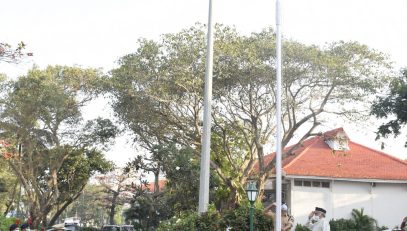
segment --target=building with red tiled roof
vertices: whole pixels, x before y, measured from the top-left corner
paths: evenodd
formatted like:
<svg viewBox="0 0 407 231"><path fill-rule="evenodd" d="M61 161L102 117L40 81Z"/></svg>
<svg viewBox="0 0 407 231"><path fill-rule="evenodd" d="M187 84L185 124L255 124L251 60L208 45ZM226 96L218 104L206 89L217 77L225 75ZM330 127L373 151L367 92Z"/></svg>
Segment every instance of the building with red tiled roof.
<svg viewBox="0 0 407 231"><path fill-rule="evenodd" d="M282 160L283 170L283 200L287 202L291 208L291 212L299 223L305 223L308 215L316 206L323 207L327 210L327 219L349 218L352 209L364 208L365 213L372 216L379 221L379 225L385 225L393 229L407 214L407 162L387 154L351 141L342 127L308 139L295 148L289 147L285 148L283 153L287 156ZM265 193L273 201L274 193L273 181L271 177L266 184ZM264 157L266 163L274 159L274 153Z"/></svg>

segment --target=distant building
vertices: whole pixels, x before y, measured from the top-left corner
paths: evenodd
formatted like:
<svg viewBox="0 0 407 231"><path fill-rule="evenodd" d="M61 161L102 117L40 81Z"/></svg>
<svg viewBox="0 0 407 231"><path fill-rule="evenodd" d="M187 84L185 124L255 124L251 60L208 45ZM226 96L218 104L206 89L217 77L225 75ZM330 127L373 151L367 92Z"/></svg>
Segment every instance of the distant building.
<svg viewBox="0 0 407 231"><path fill-rule="evenodd" d="M153 181L151 182L149 182L146 186L142 186L142 190L148 190L150 192L155 192L155 182ZM162 191L164 188L167 182L167 180L165 179L160 179L158 182L158 187L159 187L158 191Z"/></svg>
<svg viewBox="0 0 407 231"><path fill-rule="evenodd" d="M351 209L364 208L364 212L377 220L379 224L392 228L399 224L407 214L407 162L384 153L353 142L349 138L342 127L305 140L283 160L283 200L289 205L291 212L295 217L297 223L305 223L308 215L316 206L326 208L328 219L350 218ZM275 183L273 177L266 182L265 194L272 202L275 198ZM274 159L275 153L265 156L266 163ZM287 147L284 151L289 151L291 147Z"/></svg>

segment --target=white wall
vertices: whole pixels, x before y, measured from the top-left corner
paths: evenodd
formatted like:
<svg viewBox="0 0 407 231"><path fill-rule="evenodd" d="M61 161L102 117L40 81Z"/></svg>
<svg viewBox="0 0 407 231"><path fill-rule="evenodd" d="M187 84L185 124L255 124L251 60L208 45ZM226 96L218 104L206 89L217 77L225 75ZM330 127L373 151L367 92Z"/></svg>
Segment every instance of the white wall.
<svg viewBox="0 0 407 231"><path fill-rule="evenodd" d="M379 224L382 224L392 228L396 225L400 225L401 222L404 217L407 216L407 184L391 184L377 183L375 188L373 186L373 194L375 195L375 199L373 201L373 217L378 220Z"/></svg>
<svg viewBox="0 0 407 231"><path fill-rule="evenodd" d="M363 182L335 181L331 181L330 188L321 188L298 186L295 187L292 180L291 191L291 212L297 223L306 224L308 214L316 207L324 207L327 211L327 219L350 218L351 211L355 208L357 209L364 208L364 213L373 217L378 221L380 226L385 225L390 228L400 224L402 220L407 214L407 184L383 183L377 183L372 187L371 183Z"/></svg>

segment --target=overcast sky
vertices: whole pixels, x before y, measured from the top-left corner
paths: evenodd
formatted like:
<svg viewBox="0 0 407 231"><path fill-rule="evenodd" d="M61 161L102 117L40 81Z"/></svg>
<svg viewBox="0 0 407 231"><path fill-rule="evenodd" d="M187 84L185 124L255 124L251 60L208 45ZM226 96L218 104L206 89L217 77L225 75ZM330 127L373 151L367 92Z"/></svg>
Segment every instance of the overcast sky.
<svg viewBox="0 0 407 231"><path fill-rule="evenodd" d="M35 53L32 58L19 65L0 65L0 71L12 77L23 74L34 64L44 67L48 65L79 65L83 67L97 67L107 71L114 67L116 60L121 56L135 51L138 38L158 39L161 34L177 32L192 25L196 22L207 23L208 0L3 0L0 9L0 41L15 44L23 40L27 45L27 50ZM281 0L283 19L282 31L284 37L294 39L304 43L322 45L328 42L343 40L347 41L351 40L358 41L389 55L397 69L407 65L407 0ZM234 25L238 31L246 34L257 32L266 27L275 25L275 0L214 0L214 22L229 25ZM373 140L375 127L364 127L356 129L340 124L328 124L321 128L326 130L342 125L353 140L377 149L380 145ZM114 149L107 156L121 165L127 161L133 151L123 138L119 140ZM400 138L393 147L385 151L402 158L407 158L406 150L402 148L403 144ZM89 112L88 117L97 116ZM103 105L98 108L107 110Z"/></svg>

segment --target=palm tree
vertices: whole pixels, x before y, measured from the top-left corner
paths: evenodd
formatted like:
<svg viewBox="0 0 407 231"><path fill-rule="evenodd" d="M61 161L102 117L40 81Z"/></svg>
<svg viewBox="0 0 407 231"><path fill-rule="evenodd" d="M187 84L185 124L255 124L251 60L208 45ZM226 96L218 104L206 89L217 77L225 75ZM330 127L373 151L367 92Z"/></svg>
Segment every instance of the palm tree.
<svg viewBox="0 0 407 231"><path fill-rule="evenodd" d="M378 227L378 225L377 220L365 214L364 215L364 210L362 207L361 210L355 209L352 210L352 215L351 213L352 219L353 220L354 220L356 227L357 230L362 231L379 231L387 229L386 227Z"/></svg>

